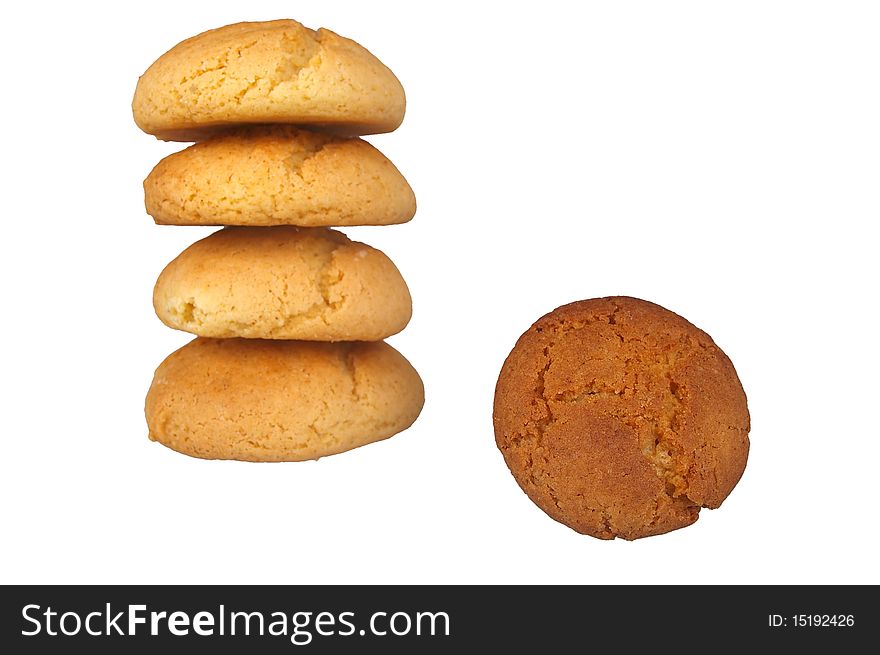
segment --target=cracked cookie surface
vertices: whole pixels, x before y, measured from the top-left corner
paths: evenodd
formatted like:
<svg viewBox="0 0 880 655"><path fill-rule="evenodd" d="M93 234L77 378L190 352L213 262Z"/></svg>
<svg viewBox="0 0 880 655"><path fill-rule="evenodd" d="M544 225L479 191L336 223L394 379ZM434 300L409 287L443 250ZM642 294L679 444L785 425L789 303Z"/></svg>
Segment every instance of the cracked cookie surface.
<svg viewBox="0 0 880 655"><path fill-rule="evenodd" d="M747 463L749 418L745 395L732 363L709 336L679 316L655 304L633 298L613 297L576 302L562 307L539 319L519 340L503 366L496 389L493 417L497 444L520 487L545 513L579 532L603 539L633 539L667 532L696 522L701 507L718 508L737 483Z"/></svg>
<svg viewBox="0 0 880 655"><path fill-rule="evenodd" d="M383 339L402 330L411 318L412 304L407 286L395 265L384 253L327 228L282 227L226 227L193 244L164 268L154 287L153 301L156 314L167 326L201 336L223 338L295 339L321 341L369 341Z"/></svg>
<svg viewBox="0 0 880 655"><path fill-rule="evenodd" d="M156 60L139 79L132 104L135 121L142 130L165 140L193 141L233 125L271 123L309 125L348 135L372 134L393 131L402 121L405 110L405 92L394 74L362 45L324 29L312 30L291 19L262 22L247 22L224 26L184 40Z"/></svg>
<svg viewBox="0 0 880 655"><path fill-rule="evenodd" d="M199 458L268 462L309 460L338 453L389 437L409 427L420 413L424 400L424 388L416 371L400 353L383 342L330 343L198 338L170 355L157 369L144 406L151 439L179 452Z"/></svg>
<svg viewBox="0 0 880 655"><path fill-rule="evenodd" d="M349 139L282 126L242 128L193 145L162 160L144 181L146 211L160 224L189 225L282 225L315 226L379 225L402 223L412 219L416 208L415 197L408 183L395 166L374 147L360 139Z"/></svg>

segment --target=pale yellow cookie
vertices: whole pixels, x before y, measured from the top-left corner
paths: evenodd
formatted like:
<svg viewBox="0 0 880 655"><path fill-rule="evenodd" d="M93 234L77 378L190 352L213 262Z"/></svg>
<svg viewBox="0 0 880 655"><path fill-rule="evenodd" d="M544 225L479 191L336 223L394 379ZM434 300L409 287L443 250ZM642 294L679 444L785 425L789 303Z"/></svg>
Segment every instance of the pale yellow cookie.
<svg viewBox="0 0 880 655"><path fill-rule="evenodd" d="M197 140L219 129L233 125L278 123L313 126L348 135L390 132L401 123L405 110L405 92L394 74L365 48L326 29L310 30L292 19L234 24L208 31L179 43L153 63L139 79L132 104L135 121L142 130L165 140Z"/></svg>
<svg viewBox="0 0 880 655"><path fill-rule="evenodd" d="M227 338L297 339L323 341L379 340L403 330L412 315L411 295L397 268L384 253L361 243L351 241L341 233L325 228L268 227L259 228L234 227L221 230L191 245L163 270L155 286L153 300L157 315L167 326L201 336Z"/></svg>
<svg viewBox="0 0 880 655"><path fill-rule="evenodd" d="M359 139L348 139L286 127L260 127L240 130L195 144L162 160L144 181L146 210L160 224L189 225L283 225L316 226L381 225L407 222L412 218L416 208L415 197L406 180L392 163L371 145Z"/></svg>
<svg viewBox="0 0 880 655"><path fill-rule="evenodd" d="M171 355L158 367L146 399L145 411L151 439L181 453L202 458L269 462L309 460L342 452L392 436L413 424L424 403L424 389L419 375L402 355L384 342L329 343L197 338Z"/></svg>

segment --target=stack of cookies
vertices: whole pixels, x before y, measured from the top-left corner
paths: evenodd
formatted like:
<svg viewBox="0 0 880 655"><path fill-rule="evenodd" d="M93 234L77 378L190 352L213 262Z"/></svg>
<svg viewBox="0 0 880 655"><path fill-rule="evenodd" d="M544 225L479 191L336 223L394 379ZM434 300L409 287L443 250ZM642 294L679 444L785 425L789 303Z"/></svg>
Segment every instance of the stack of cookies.
<svg viewBox="0 0 880 655"><path fill-rule="evenodd" d="M412 219L416 200L406 180L388 159L356 135L393 131L403 121L405 94L394 74L361 45L323 29L312 31L291 20L229 25L183 41L158 59L139 80L133 102L134 118L142 130L161 139L199 142L161 161L144 182L146 209L159 225L224 225L222 229L189 247L163 270L154 289L154 309L165 325L197 335L196 339L168 357L158 368L145 402L150 438L180 452L197 457L257 461L299 461L337 453L391 436L413 424L425 400L421 379L406 359L381 340L404 329L411 317L411 295L396 266L381 251L351 240L329 226L399 224Z"/></svg>

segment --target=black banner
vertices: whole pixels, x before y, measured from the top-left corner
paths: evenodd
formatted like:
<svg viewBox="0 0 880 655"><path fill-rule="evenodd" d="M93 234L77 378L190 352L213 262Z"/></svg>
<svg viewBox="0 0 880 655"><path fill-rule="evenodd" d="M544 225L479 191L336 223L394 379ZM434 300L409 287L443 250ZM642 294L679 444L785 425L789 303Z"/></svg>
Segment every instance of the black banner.
<svg viewBox="0 0 880 655"><path fill-rule="evenodd" d="M870 587L641 587L637 586L583 587L510 586L504 587L205 586L195 587L141 586L25 586L2 588L2 646L5 653L60 653L83 647L90 653L120 653L130 646L149 645L161 648L163 653L191 652L227 641L249 653L344 652L373 648L392 653L439 653L470 644L523 650L571 647L588 649L605 645L625 649L640 646L680 645L733 647L757 644L772 646L851 647L877 635L877 606Z"/></svg>

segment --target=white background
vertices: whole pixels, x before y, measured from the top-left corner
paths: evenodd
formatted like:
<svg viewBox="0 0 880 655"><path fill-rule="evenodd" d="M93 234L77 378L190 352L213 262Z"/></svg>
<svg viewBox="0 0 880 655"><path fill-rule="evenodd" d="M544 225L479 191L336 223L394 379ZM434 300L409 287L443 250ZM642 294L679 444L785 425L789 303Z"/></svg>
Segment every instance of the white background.
<svg viewBox="0 0 880 655"><path fill-rule="evenodd" d="M878 220L880 216L880 8L873 2L695 2L536 3L216 2L14 4L7 7L2 42L2 338L2 582L205 583L835 583L880 582L876 555L880 432L878 428ZM156 365L190 337L165 328L152 313L151 288L163 265L210 228L156 227L143 210L141 181L159 159L181 147L141 134L131 119L130 102L137 78L154 59L183 38L230 22L292 17L311 27L326 26L367 46L396 72L408 92L407 118L397 133L368 138L405 172L419 199L419 214L406 226L346 230L391 255L411 285L416 311L408 330L390 340L422 372L428 399L418 424L396 438L314 463L269 465L199 461L147 441L142 402ZM501 364L518 336L539 316L568 301L612 294L634 295L660 303L708 331L733 360L748 394L753 426L751 456L744 478L720 510L703 512L693 527L633 543L595 541L550 520L519 491L494 444L491 415L494 385Z"/></svg>

